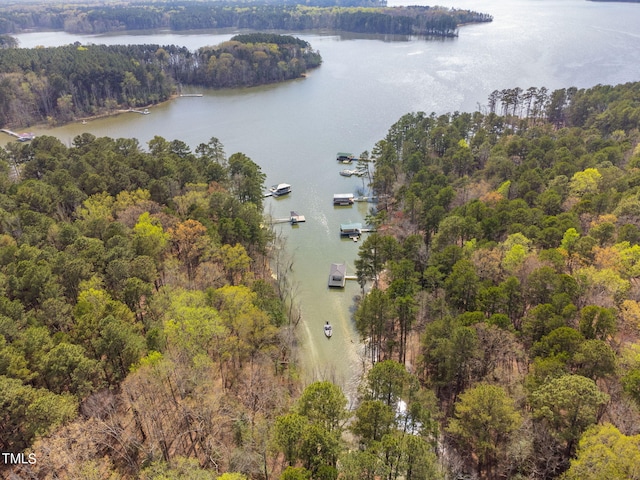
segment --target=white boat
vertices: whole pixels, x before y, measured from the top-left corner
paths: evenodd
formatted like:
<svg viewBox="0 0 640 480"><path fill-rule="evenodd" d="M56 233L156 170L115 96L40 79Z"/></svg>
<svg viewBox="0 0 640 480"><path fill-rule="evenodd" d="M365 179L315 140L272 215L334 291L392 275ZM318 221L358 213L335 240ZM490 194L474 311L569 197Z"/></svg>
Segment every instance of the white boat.
<svg viewBox="0 0 640 480"><path fill-rule="evenodd" d="M344 176L349 177L353 175L360 177L366 174L366 171L362 169L358 168L356 169L346 169L339 171L340 175Z"/></svg>
<svg viewBox="0 0 640 480"><path fill-rule="evenodd" d="M291 185L284 183L280 183L282 184L275 185L270 188L270 190L273 196L280 196L285 195L291 193Z"/></svg>
<svg viewBox="0 0 640 480"><path fill-rule="evenodd" d="M332 334L332 327L329 323L328 320L324 326L324 333L327 338L331 338Z"/></svg>

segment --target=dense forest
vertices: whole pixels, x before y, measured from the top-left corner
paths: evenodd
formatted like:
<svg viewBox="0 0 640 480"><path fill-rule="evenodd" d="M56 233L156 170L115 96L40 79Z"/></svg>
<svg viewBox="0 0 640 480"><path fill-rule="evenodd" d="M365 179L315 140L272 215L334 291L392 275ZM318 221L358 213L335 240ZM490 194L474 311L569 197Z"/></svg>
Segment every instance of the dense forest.
<svg viewBox="0 0 640 480"><path fill-rule="evenodd" d="M175 93L177 84L196 85L214 88L243 87L283 81L299 77L309 69L320 65L321 57L308 43L294 37L271 34L238 35L218 46L204 47L192 52L183 47L151 45L86 45L76 44L60 47L25 49L7 47L0 52L0 126L23 126L43 122L54 124L79 118L114 112L119 109L149 105L166 100Z"/></svg>
<svg viewBox="0 0 640 480"><path fill-rule="evenodd" d="M11 5L0 8L0 34L15 33L36 29L62 30L72 33L102 33L111 31L160 29L183 30L220 28L245 28L255 30L279 30L296 31L312 29L328 29L364 33L444 36L456 36L458 25L476 22L488 22L492 20L491 15L465 10L418 6L389 8L377 2L357 2L353 5L347 2L336 5L317 4L313 2L304 5L263 3L213 2L176 1L166 2L133 3L124 8L119 4L101 6L76 4L52 5Z"/></svg>
<svg viewBox="0 0 640 480"><path fill-rule="evenodd" d="M375 163L373 186L379 196L378 211L369 218L378 229L361 243L356 266L362 293L353 317L371 359L352 406L338 386L322 380L302 388L297 381L294 329L298 320L284 274L273 280L268 265L290 265L262 217L263 175L258 165L240 152L227 157L217 138L191 151L182 141L154 138L145 150L134 140L78 136L69 148L48 136L0 150L0 451L33 453L38 462L12 467L18 477L71 478L359 480L498 478L585 480L637 478L640 453L640 83L579 89L516 88L493 92L483 113L407 114L364 157Z"/></svg>
<svg viewBox="0 0 640 480"><path fill-rule="evenodd" d="M371 155L375 163L374 186L381 199L377 233L368 236L360 247L357 263L359 282L370 289L360 302L354 319L373 362L395 361L408 366L420 384L436 395L440 451L453 478L506 478L621 479L638 478L637 464L640 459L640 196L640 82L613 87L600 85L589 89L507 89L491 93L485 112L442 115L408 114L393 125L385 139L377 143ZM377 450L385 445L384 427L376 432L370 431L363 457L371 450L381 468L393 468ZM354 412L359 419L362 405Z"/></svg>
<svg viewBox="0 0 640 480"><path fill-rule="evenodd" d="M84 133L68 148L52 137L40 136L27 145L13 143L1 151L0 206L0 451L20 452L41 436L51 434L44 444L35 442L37 475L61 475L80 479L113 472L135 475L146 468L154 472L180 455L214 470L262 471L268 429L295 389L287 366L293 339L285 305L286 289L271 279L267 254L275 239L262 220L263 174L256 163L239 152L228 157L217 138L191 151L184 143L155 137L144 152L134 139L97 138Z"/></svg>

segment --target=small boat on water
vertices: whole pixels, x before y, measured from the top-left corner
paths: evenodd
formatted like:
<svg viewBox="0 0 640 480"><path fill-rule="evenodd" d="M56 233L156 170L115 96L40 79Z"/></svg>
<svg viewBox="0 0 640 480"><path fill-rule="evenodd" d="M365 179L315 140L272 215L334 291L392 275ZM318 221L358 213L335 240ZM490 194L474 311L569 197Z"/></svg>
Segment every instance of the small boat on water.
<svg viewBox="0 0 640 480"><path fill-rule="evenodd" d="M270 190L273 196L280 196L285 195L291 193L291 185L284 183L280 183L282 184L275 185L270 188Z"/></svg>
<svg viewBox="0 0 640 480"><path fill-rule="evenodd" d="M324 326L324 333L327 338L331 338L332 336L332 327L329 323L328 320Z"/></svg>

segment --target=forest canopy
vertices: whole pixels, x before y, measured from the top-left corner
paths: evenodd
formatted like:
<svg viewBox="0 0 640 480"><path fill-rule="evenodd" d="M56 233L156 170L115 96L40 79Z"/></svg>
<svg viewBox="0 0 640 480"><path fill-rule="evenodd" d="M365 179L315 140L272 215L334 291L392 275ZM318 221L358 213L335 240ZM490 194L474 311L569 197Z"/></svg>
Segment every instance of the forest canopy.
<svg viewBox="0 0 640 480"><path fill-rule="evenodd" d="M640 172L640 83L580 89L513 88L493 91L483 112L432 115L411 112L400 119L369 155L375 165L373 185L381 200L376 218L377 233L369 235L361 245L356 266L361 286L372 286L358 306L354 319L373 363L393 359L404 365L410 358L419 383L435 392L441 421L440 440L457 456L448 462L451 476L476 474L481 478L633 478L629 465L635 462L640 418L638 380L640 337L637 254L640 250L638 195ZM614 444L621 445L617 457L608 453Z"/></svg>
<svg viewBox="0 0 640 480"><path fill-rule="evenodd" d="M370 220L378 229L363 240L355 264L362 290L353 317L366 349L368 367L350 407L342 389L325 380L302 387L296 381L293 328L299 318L288 309L286 275L271 281L267 258L274 238L262 219L262 173L258 165L240 152L227 157L217 138L191 151L181 140L152 139L146 152L133 140L78 136L69 148L48 136L2 149L0 184L0 424L0 448L35 452L39 463L14 469L26 475L86 476L96 472L145 478L375 478L533 478L632 478L637 467L640 417L640 127L640 83L579 89L513 88L492 92L482 113L405 114L373 148L359 157L375 163L372 183L380 200Z"/></svg>

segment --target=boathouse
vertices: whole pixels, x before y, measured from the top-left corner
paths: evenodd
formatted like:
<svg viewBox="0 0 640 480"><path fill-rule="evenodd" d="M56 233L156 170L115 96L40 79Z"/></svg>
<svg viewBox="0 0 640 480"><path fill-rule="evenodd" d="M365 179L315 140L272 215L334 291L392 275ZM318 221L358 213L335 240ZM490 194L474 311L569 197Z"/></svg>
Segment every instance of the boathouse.
<svg viewBox="0 0 640 480"><path fill-rule="evenodd" d="M339 206L343 206L352 205L354 202L354 194L350 193L341 193L337 194L333 194L333 202L334 206L339 205Z"/></svg>
<svg viewBox="0 0 640 480"><path fill-rule="evenodd" d="M350 223L346 224L340 224L340 236L356 237L360 236L362 232L362 223Z"/></svg>
<svg viewBox="0 0 640 480"><path fill-rule="evenodd" d="M331 287L341 288L345 287L346 275L346 265L344 264L332 263L331 265L328 283L328 286Z"/></svg>

